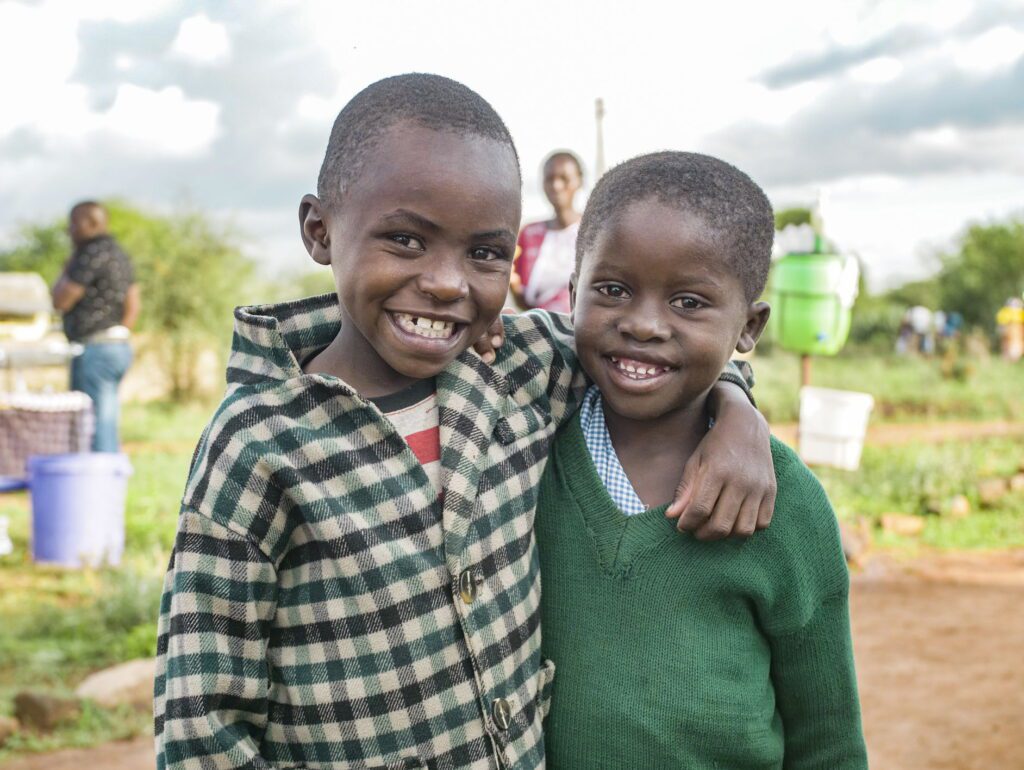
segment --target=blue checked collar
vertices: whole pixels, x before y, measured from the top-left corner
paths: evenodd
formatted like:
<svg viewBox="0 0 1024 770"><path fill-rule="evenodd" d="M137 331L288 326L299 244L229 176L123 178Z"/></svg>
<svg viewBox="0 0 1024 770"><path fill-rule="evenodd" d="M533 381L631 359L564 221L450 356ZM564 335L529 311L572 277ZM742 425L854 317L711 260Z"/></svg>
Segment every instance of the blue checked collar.
<svg viewBox="0 0 1024 770"><path fill-rule="evenodd" d="M586 445L600 479L616 506L628 517L644 512L647 508L637 494L621 465L611 441L603 413L601 393L595 384L587 390L579 410L580 424Z"/></svg>

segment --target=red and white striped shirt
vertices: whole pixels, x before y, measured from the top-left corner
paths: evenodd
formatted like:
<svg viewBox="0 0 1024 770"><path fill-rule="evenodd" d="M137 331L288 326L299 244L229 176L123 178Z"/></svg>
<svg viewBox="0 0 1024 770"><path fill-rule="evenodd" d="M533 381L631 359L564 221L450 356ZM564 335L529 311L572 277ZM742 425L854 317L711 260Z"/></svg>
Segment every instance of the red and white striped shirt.
<svg viewBox="0 0 1024 770"><path fill-rule="evenodd" d="M388 419L403 437L419 461L435 490L439 490L441 462L439 423L435 384L432 379L419 381L411 386L394 394L370 399Z"/></svg>

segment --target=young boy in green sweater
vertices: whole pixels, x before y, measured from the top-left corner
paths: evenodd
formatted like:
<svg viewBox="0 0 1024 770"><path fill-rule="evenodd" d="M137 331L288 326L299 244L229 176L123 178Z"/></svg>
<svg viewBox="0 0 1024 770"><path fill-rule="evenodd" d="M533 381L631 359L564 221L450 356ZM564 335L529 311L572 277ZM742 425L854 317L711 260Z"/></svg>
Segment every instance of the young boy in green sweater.
<svg viewBox="0 0 1024 770"><path fill-rule="evenodd" d="M425 767L443 769L543 768L542 717L547 708L554 669L540 660L539 576L533 529L537 490L554 430L573 412L585 387L565 317L531 313L504 319L505 344L487 361L469 351L497 318L506 295L520 217L520 166L510 134L491 106L469 88L440 76L410 73L373 83L353 98L334 122L316 194L303 197L299 212L302 240L311 257L334 272L338 294L237 310L226 395L196 448L161 601L154 713L159 770L341 770ZM766 443L744 440L761 421L740 389L726 384L740 404L720 410L721 426L695 479L727 478L708 525L732 531L739 488L762 498L771 484L745 484L770 464ZM719 446L726 434L742 447L740 468Z"/></svg>
<svg viewBox="0 0 1024 770"><path fill-rule="evenodd" d="M759 187L743 173L718 159L690 153L665 152L636 158L610 171L596 186L582 219L572 286L574 330L579 361L593 382L578 412L556 438L540 490L536 527L542 574L543 653L559 670L545 727L547 757L550 768L814 768L836 770L866 767L848 617L848 578L833 511L818 481L787 446L771 440L778 490L773 526L748 540L710 543L679 536L664 514L680 469L710 429L706 396L732 351L750 352L765 325L770 308L758 299L767 278L774 229L771 205Z"/></svg>

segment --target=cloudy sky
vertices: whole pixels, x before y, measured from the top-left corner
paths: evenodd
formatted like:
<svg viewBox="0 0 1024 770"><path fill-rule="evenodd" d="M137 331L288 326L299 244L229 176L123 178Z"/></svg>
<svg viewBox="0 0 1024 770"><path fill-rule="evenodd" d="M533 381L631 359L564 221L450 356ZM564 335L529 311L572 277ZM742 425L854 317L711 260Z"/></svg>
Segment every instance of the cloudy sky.
<svg viewBox="0 0 1024 770"><path fill-rule="evenodd" d="M295 213L300 196L313 188L332 118L349 97L379 77L410 71L438 72L466 83L489 99L509 125L524 161L524 218L546 217L537 168L548 150L574 148L593 171L595 159L594 98L606 101L605 152L610 164L652 150L671 148L711 152L743 168L765 187L776 206L810 203L824 189L827 232L841 245L863 256L874 286L892 285L930 270L928 255L946 246L967 223L1024 212L1024 0L777 0L773 3L558 0L309 1L255 0L239 3L180 0L0 0L0 243L10 239L18 223L61 215L76 198L118 196L158 210L193 204L229 220L249 235L243 246L273 272L311 268L298 239Z"/></svg>

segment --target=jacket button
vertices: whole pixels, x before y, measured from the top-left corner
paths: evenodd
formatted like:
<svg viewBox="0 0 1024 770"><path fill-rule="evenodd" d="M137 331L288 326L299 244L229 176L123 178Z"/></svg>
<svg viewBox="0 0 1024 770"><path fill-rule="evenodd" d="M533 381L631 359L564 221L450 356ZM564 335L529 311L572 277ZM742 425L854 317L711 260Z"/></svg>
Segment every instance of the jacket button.
<svg viewBox="0 0 1024 770"><path fill-rule="evenodd" d="M512 720L512 710L511 706L507 700L503 698L496 698L492 705L492 715L497 726L502 730L507 730L511 724Z"/></svg>
<svg viewBox="0 0 1024 770"><path fill-rule="evenodd" d="M477 596L477 585L475 577L471 570L467 569L460 574L459 581L459 589L460 595L465 604L469 604L473 603Z"/></svg>

